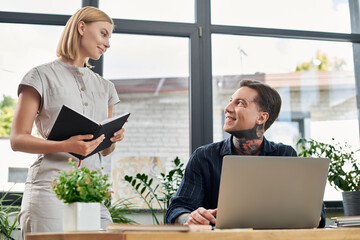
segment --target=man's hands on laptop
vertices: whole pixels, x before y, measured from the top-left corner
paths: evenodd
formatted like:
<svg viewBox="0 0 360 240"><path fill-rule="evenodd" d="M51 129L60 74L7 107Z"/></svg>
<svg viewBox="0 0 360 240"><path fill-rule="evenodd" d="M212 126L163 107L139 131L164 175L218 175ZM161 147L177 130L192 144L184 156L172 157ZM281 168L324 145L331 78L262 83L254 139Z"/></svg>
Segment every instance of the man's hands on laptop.
<svg viewBox="0 0 360 240"><path fill-rule="evenodd" d="M178 218L178 223L184 224L187 225L195 224L196 225L207 225L212 224L210 225L215 225L216 221L216 218L215 218L217 211L217 209L206 209L202 207L199 207L199 208L189 214L186 214L186 216L184 216L185 214L180 215ZM187 219L186 221L183 217L186 217Z"/></svg>
<svg viewBox="0 0 360 240"><path fill-rule="evenodd" d="M217 207L216 209L206 209L202 207L199 207L199 208L189 214L190 213L185 213L180 215L175 221L175 223L179 224L190 225L207 225L211 224L211 225L215 226L216 222ZM320 222L321 220L321 216L319 220Z"/></svg>

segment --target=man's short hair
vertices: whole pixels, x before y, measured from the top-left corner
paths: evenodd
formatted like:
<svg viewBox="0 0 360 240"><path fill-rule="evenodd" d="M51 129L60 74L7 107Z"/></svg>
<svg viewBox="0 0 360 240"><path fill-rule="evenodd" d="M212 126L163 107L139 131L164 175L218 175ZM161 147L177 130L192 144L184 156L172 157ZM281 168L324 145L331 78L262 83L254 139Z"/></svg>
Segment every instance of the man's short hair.
<svg viewBox="0 0 360 240"><path fill-rule="evenodd" d="M269 117L265 124L265 131L269 128L278 117L280 112L282 100L279 94L275 89L264 83L256 80L242 80L240 83L240 88L243 87L248 87L253 89L257 91L258 95L255 100L256 103L261 111L269 113Z"/></svg>

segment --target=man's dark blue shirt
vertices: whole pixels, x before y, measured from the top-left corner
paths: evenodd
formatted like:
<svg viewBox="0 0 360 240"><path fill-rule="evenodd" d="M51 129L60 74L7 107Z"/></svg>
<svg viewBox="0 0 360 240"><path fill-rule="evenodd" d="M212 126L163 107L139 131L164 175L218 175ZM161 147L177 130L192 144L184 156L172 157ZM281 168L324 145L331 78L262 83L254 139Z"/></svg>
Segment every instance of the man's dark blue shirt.
<svg viewBox="0 0 360 240"><path fill-rule="evenodd" d="M173 223L178 216L184 213L190 213L200 207L207 209L216 209L218 200L220 180L221 174L223 157L226 155L236 155L236 153L232 146L232 137L231 137L222 141L210 144L200 147L194 151L186 167L184 176L177 192L173 198L169 207L166 213L166 223ZM296 152L291 146L280 143L275 143L267 140L264 138L260 155L265 156L297 156ZM325 227L325 212L322 208L320 227Z"/></svg>

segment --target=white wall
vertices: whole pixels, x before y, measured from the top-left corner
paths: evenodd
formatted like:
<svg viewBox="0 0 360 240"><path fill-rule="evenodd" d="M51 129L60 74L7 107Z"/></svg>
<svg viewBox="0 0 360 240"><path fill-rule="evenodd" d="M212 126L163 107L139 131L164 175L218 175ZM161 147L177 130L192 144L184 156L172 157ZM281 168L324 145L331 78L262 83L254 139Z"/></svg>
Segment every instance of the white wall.
<svg viewBox="0 0 360 240"><path fill-rule="evenodd" d="M36 159L37 155L35 154L29 154L20 152L16 152L12 151L9 138L0 138L0 160L1 164L0 171L0 191L7 191L10 189L15 192L22 192L24 189L24 183L16 183L16 184L8 182L8 168L11 167L25 168L29 168Z"/></svg>

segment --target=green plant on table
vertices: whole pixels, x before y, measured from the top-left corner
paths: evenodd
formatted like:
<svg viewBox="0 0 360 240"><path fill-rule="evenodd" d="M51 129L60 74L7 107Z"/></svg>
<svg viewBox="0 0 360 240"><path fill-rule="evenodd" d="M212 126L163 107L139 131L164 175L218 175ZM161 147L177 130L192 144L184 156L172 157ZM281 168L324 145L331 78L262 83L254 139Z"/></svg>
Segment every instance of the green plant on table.
<svg viewBox="0 0 360 240"><path fill-rule="evenodd" d="M72 167L69 171L64 170L60 171L60 175L56 178L55 178L51 184L52 189L56 194L59 199L64 201L64 203L83 202L102 202L111 195L110 183L108 183L108 174L102 174L101 171L90 170L90 169L86 167L82 167L76 168L76 163L71 161L69 158L69 163Z"/></svg>
<svg viewBox="0 0 360 240"><path fill-rule="evenodd" d="M146 204L150 210L152 215L153 221L157 224L161 223L156 216L154 209L156 208L161 210L163 217L162 223L165 223L165 219L166 211L169 205L170 201L172 197L176 192L179 186L183 176L184 172L184 165L177 156L172 162L174 166L167 174L163 173L159 176L161 183L161 189L158 190L160 184L153 185L153 178L150 178L147 174L143 173L141 174L139 173L134 176L130 176L126 175L124 178L132 187L136 192L143 200Z"/></svg>
<svg viewBox="0 0 360 240"><path fill-rule="evenodd" d="M129 199L119 199L115 202L111 202L111 198L107 198L104 203L104 204L110 212L112 219L114 223L125 224L136 224L138 223L131 219L126 217L125 215L133 214L134 204L129 201Z"/></svg>
<svg viewBox="0 0 360 240"><path fill-rule="evenodd" d="M325 157L330 159L330 163L328 176L328 180L331 186L334 186L336 190L351 191L360 191L360 172L359 168L360 166L356 159L355 154L360 150L354 151L351 150L351 146L346 143L342 146L340 143L328 144L316 141L312 139L308 140L304 139L301 139L296 143L300 150L298 155L301 157Z"/></svg>
<svg viewBox="0 0 360 240"><path fill-rule="evenodd" d="M20 210L20 206L16 206L14 205L16 201L20 199L23 196L16 194L11 194L18 196L18 198L14 200L7 200L5 199L9 192L6 192L1 196L0 201L0 239L2 233L8 239L12 239L11 234L18 226L17 218L19 214ZM8 201L12 201L10 204L4 204Z"/></svg>

